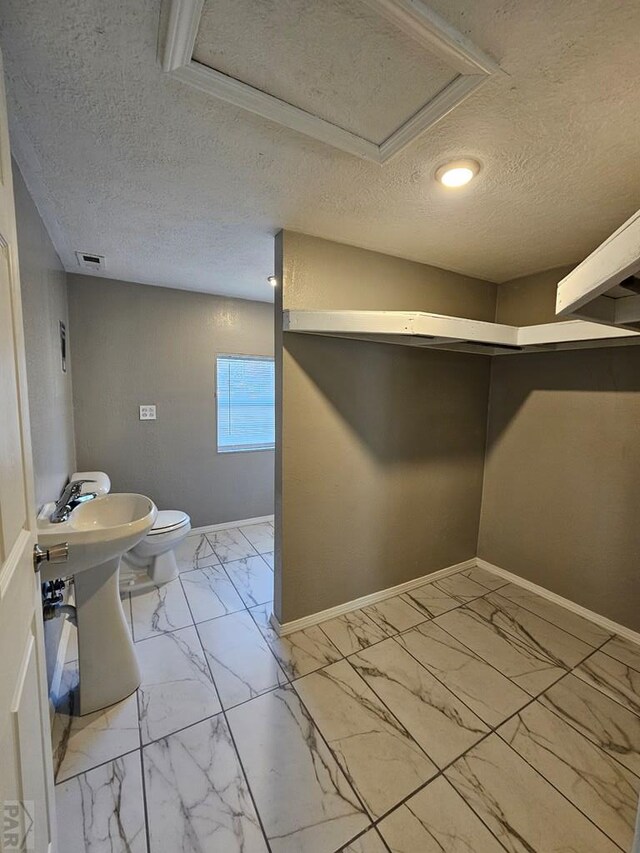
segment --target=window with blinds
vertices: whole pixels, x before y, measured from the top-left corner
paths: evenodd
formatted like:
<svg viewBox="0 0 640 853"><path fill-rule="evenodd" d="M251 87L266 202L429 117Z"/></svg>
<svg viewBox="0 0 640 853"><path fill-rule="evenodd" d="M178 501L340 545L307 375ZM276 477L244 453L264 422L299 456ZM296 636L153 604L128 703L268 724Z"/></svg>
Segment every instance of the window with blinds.
<svg viewBox="0 0 640 853"><path fill-rule="evenodd" d="M274 359L261 357L221 355L217 357L216 371L217 425L217 452L230 452L273 449L275 444L275 396Z"/></svg>

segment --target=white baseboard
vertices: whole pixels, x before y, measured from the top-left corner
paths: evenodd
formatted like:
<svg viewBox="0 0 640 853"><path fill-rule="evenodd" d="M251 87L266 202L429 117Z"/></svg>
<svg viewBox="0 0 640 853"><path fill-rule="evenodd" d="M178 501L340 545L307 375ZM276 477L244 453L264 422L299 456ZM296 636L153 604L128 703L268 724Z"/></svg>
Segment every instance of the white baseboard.
<svg viewBox="0 0 640 853"><path fill-rule="evenodd" d="M269 522L273 522L274 518L273 514L265 516L245 519L198 527L192 527L189 535L202 533L213 532L224 529L233 528L255 524Z"/></svg>
<svg viewBox="0 0 640 853"><path fill-rule="evenodd" d="M624 637L635 643L640 645L640 633L586 608L547 589L480 558L476 558L475 564L479 567L492 572L515 584L520 586L588 620L610 632Z"/></svg>
<svg viewBox="0 0 640 853"><path fill-rule="evenodd" d="M419 586L476 565L476 558L468 560L433 572L426 575L403 583L393 587L384 589L319 612L286 623L280 624L273 613L270 618L271 624L279 636L285 636L292 633L318 624L344 614L381 601L411 590Z"/></svg>

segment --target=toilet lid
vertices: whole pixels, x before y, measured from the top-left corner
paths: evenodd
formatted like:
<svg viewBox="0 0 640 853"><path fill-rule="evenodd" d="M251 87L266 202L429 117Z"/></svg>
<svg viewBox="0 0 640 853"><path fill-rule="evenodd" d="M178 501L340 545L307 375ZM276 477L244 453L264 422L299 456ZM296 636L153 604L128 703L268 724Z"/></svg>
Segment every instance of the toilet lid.
<svg viewBox="0 0 640 853"><path fill-rule="evenodd" d="M188 515L181 511L167 510L158 511L156 520L151 530L148 535L153 535L162 533L166 533L179 528L188 524L190 520Z"/></svg>

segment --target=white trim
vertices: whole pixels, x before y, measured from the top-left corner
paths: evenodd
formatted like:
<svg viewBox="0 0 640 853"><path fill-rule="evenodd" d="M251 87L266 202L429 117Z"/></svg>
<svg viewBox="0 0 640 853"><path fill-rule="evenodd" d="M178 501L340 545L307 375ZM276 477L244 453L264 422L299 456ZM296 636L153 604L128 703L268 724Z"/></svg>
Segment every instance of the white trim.
<svg viewBox="0 0 640 853"><path fill-rule="evenodd" d="M197 527L192 527L189 535L200 534L217 531L230 528L236 528L249 525L274 521L274 514L264 516L245 519Z"/></svg>
<svg viewBox="0 0 640 853"><path fill-rule="evenodd" d="M367 139L208 66L193 60L193 51L204 4L203 0L171 0L166 36L161 58L163 70L186 84L303 134L361 158L381 164L386 162L449 113L500 69L497 63L421 0L365 0L368 6L391 22L430 53L437 55L451 66L456 75L447 86L405 121L380 144Z"/></svg>
<svg viewBox="0 0 640 853"><path fill-rule="evenodd" d="M398 595L462 570L475 567L476 559L472 558L466 561L437 570L426 575L364 596L290 622L280 624L275 615L271 614L270 621L279 636L285 636L299 630L305 629L361 608Z"/></svg>
<svg viewBox="0 0 640 853"><path fill-rule="evenodd" d="M556 314L564 315L575 311L620 283L626 278L640 269L640 211L637 211L583 261L558 283L557 287L556 306Z"/></svg>
<svg viewBox="0 0 640 853"><path fill-rule="evenodd" d="M477 566L500 576L511 582L520 586L598 625L606 630L624 637L636 644L640 644L640 633L586 608L543 587L525 579L481 558L477 558L475 562Z"/></svg>

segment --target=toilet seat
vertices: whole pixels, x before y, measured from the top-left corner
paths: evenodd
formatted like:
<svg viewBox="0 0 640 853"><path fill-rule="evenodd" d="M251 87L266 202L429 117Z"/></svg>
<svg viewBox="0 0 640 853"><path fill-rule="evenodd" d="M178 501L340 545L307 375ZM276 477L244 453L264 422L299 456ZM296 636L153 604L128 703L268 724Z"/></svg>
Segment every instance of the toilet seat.
<svg viewBox="0 0 640 853"><path fill-rule="evenodd" d="M147 536L151 537L176 531L189 524L190 520L188 515L182 511L170 510L162 510L158 511L156 519L152 527Z"/></svg>

